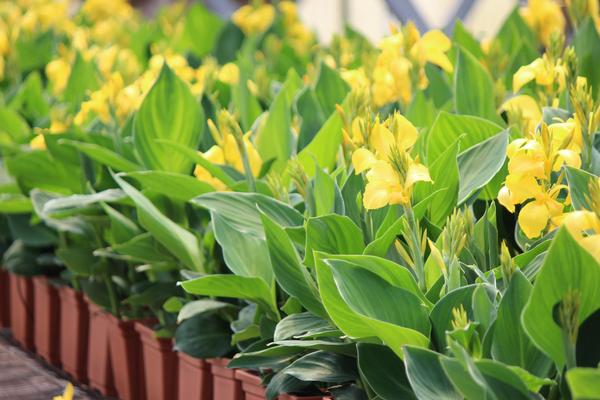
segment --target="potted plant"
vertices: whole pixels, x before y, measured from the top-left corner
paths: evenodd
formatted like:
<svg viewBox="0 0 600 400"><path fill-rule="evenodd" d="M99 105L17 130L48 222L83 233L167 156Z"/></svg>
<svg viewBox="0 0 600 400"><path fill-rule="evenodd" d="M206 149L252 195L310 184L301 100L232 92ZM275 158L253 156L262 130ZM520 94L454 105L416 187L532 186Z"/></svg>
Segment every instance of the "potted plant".
<svg viewBox="0 0 600 400"><path fill-rule="evenodd" d="M63 285L58 288L60 303L60 330L61 334L60 339L60 362L63 370L79 382L84 383L88 382L87 368L88 358L88 347L89 330L90 326L88 305L81 292L78 291L67 285Z"/></svg>

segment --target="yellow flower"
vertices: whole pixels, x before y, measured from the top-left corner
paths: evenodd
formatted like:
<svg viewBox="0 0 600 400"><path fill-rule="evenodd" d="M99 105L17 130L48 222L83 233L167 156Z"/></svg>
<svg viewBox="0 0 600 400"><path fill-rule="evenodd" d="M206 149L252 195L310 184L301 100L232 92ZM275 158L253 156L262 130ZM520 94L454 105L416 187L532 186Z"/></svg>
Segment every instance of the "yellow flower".
<svg viewBox="0 0 600 400"><path fill-rule="evenodd" d="M74 388L72 384L68 383L62 395L53 397L53 400L72 400L74 395Z"/></svg>
<svg viewBox="0 0 600 400"><path fill-rule="evenodd" d="M250 140L251 131L243 135L239 127L231 115L225 110L221 110L216 117L218 117L219 129L210 118L207 122L211 134L216 143L206 152L201 154L208 160L216 164L223 164L231 167L244 174L244 165L241 153L235 135L240 135L247 155L252 175L257 176L260 172L262 165L262 160L258 152ZM194 173L197 178L210 184L218 190L225 190L225 184L213 176L206 169L197 164Z"/></svg>
<svg viewBox="0 0 600 400"><path fill-rule="evenodd" d="M132 6L125 0L86 0L81 9L82 13L93 22L97 22L103 20L115 18L124 19L131 18L134 13Z"/></svg>
<svg viewBox="0 0 600 400"><path fill-rule="evenodd" d="M341 71L341 75L344 80L349 84L351 88L356 89L367 89L370 85L370 81L365 72L364 68L361 67L356 69L346 70Z"/></svg>
<svg viewBox="0 0 600 400"><path fill-rule="evenodd" d="M91 93L89 99L81 104L79 112L76 115L74 121L75 125L83 125L87 120L90 114L92 114L99 118L104 124L108 124L111 120L111 105L113 105L124 85L121 75L117 72L114 72L110 77L108 81L99 89Z"/></svg>
<svg viewBox="0 0 600 400"><path fill-rule="evenodd" d="M234 63L227 63L218 71L217 79L227 84L232 85L236 85L239 81L239 70L238 66Z"/></svg>
<svg viewBox="0 0 600 400"><path fill-rule="evenodd" d="M445 53L451 49L451 41L444 33L438 30L431 30L424 34L412 47L410 51L411 56L418 61L421 66L424 66L426 62L429 62L440 67L447 72L452 72L454 67Z"/></svg>
<svg viewBox="0 0 600 400"><path fill-rule="evenodd" d="M563 33L565 25L565 20L559 2L552 0L529 0L528 5L520 9L520 14L526 22L533 30L537 35L539 40L547 47L550 42L551 35L555 32Z"/></svg>
<svg viewBox="0 0 600 400"><path fill-rule="evenodd" d="M559 62L552 62L546 53L542 58L538 58L528 65L520 67L514 75L513 78L513 92L517 93L524 85L533 80L535 80L536 84L550 88L556 83L559 91L563 89L565 85L565 77L566 71L564 66Z"/></svg>
<svg viewBox="0 0 600 400"><path fill-rule="evenodd" d="M262 33L268 29L274 21L275 13L275 8L269 4L262 4L257 6L245 5L239 8L231 17L233 22L247 35L258 34Z"/></svg>
<svg viewBox="0 0 600 400"><path fill-rule="evenodd" d="M375 209L383 207L389 204L410 204L413 188L416 182L423 181L431 181L428 169L410 156L409 151L416 142L418 135L416 128L404 117L398 113L396 113L381 124L377 118L372 127L360 120L353 121L353 135L356 139L355 143L363 143L367 145L354 151L352 155L352 163L357 174L366 171L367 184L363 199L363 204L366 209ZM371 131L361 132L366 127Z"/></svg>
<svg viewBox="0 0 600 400"><path fill-rule="evenodd" d="M576 240L591 254L600 262L600 217L595 212L586 210L578 210L563 215L555 220L556 225L565 225Z"/></svg>
<svg viewBox="0 0 600 400"><path fill-rule="evenodd" d="M504 102L500 108L500 111L506 111L510 122L519 122L522 128L526 134L534 131L535 128L542 118L542 111L540 107L533 97L526 95L517 95Z"/></svg>
<svg viewBox="0 0 600 400"><path fill-rule="evenodd" d="M67 85L70 76L71 70L71 66L67 59L63 58L59 58L51 61L47 64L45 69L46 75L48 79L51 84L53 95L59 95L63 92Z"/></svg>

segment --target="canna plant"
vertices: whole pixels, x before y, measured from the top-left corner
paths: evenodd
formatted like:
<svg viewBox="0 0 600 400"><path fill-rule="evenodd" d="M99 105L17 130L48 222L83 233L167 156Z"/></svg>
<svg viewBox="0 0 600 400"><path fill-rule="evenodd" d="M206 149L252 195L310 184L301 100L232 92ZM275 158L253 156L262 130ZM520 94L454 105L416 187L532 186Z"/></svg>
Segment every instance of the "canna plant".
<svg viewBox="0 0 600 400"><path fill-rule="evenodd" d="M0 208L9 228L5 265L14 272L57 274L115 316L126 319L154 318L158 336L175 338L175 348L198 358L232 357L229 367L252 369L261 375L269 399L288 393L359 399L596 398L600 351L594 337L598 335L600 267L600 171L598 75L594 62L600 43L597 6L585 1L567 2L568 25L557 1L535 0L511 13L494 38L481 43L457 21L451 38L439 31L420 33L412 23L394 29L376 47L350 28L323 47L300 20L294 2L252 2L224 21L199 5L169 7L145 22L127 3L115 0L110 6L89 0L69 15L62 1L2 4L0 42L2 96L0 142L7 179L1 186ZM563 39L566 25L575 28L568 42Z"/></svg>

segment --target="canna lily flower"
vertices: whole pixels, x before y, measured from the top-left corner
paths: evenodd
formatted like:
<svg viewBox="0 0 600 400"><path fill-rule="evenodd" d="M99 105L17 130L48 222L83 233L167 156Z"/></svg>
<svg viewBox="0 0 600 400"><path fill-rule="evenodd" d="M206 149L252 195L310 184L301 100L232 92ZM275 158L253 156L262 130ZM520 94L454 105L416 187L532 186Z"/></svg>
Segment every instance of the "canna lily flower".
<svg viewBox="0 0 600 400"><path fill-rule="evenodd" d="M199 153L212 163L217 164L227 165L242 173L245 173L243 158L238 141L234 135L240 135L243 143L250 167L253 176L257 176L260 172L262 165L262 160L258 152L250 140L251 131L242 135L241 130L230 114L223 109L218 115L219 129L210 118L207 123L212 136L216 143L206 153ZM206 169L199 165L197 165L194 171L196 178L210 184L218 190L226 190L225 185L219 180L211 175Z"/></svg>
<svg viewBox="0 0 600 400"><path fill-rule="evenodd" d="M542 58L538 58L528 65L521 66L513 76L513 92L516 93L525 85L535 79L536 84L551 89L555 83L558 85L558 91L562 90L565 86L565 80L566 70L560 61L556 62L551 61L547 54L543 54Z"/></svg>
<svg viewBox="0 0 600 400"><path fill-rule="evenodd" d="M361 139L354 141L367 145L354 151L352 155L352 161L356 174L367 171L366 175L367 183L363 199L363 204L366 209L376 209L391 204L409 205L411 200L413 187L418 181L431 181L428 170L418 159L413 159L408 152L416 142L418 135L416 128L404 117L398 113L396 113L381 124L377 118L370 131L366 132L359 131L368 124L353 121L353 136Z"/></svg>
<svg viewBox="0 0 600 400"><path fill-rule="evenodd" d="M51 61L47 64L45 69L46 75L51 85L52 91L54 95L60 95L66 88L71 71L71 66L69 61L66 58L62 57Z"/></svg>
<svg viewBox="0 0 600 400"><path fill-rule="evenodd" d="M542 110L534 98L527 95L517 95L504 102L500 108L500 111L506 111L510 122L520 122L520 126L526 134L534 131L536 126L542 118Z"/></svg>
<svg viewBox="0 0 600 400"><path fill-rule="evenodd" d="M600 262L600 218L595 212L587 210L578 210L563 215L553 221L558 225L565 225L576 240L590 253Z"/></svg>
<svg viewBox="0 0 600 400"><path fill-rule="evenodd" d="M549 45L552 34L556 32L563 33L565 26L565 20L559 2L552 0L528 0L528 4L520 9L520 13L523 18L536 34L538 38L545 46Z"/></svg>
<svg viewBox="0 0 600 400"><path fill-rule="evenodd" d="M239 69L237 65L233 63L228 63L223 65L219 71L217 75L217 79L227 84L232 85L236 85L239 81Z"/></svg>
<svg viewBox="0 0 600 400"><path fill-rule="evenodd" d="M233 22L247 35L259 34L264 32L272 25L275 15L275 8L270 4L261 4L257 6L249 5L245 5L239 8L231 17Z"/></svg>
<svg viewBox="0 0 600 400"><path fill-rule="evenodd" d="M410 54L413 59L417 60L420 66L423 67L428 62L438 66L447 72L453 72L453 66L446 53L451 47L451 41L441 30L432 30L427 32L421 37L417 41L410 50Z"/></svg>

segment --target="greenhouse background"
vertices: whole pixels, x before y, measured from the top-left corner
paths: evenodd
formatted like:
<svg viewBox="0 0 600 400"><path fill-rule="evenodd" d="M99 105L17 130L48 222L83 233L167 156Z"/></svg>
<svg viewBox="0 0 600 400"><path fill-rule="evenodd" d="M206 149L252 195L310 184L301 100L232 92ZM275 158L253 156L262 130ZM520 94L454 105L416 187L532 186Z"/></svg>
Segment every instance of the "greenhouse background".
<svg viewBox="0 0 600 400"><path fill-rule="evenodd" d="M600 400L600 11L599 0L203 0L0 0L0 400L403 400L533 400Z"/></svg>

